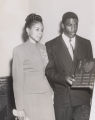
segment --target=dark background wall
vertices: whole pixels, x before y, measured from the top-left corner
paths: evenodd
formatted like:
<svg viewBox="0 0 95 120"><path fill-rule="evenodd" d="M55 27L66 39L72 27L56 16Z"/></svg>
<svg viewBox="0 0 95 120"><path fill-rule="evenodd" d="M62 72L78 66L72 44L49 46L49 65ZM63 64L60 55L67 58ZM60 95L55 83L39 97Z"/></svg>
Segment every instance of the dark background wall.
<svg viewBox="0 0 95 120"><path fill-rule="evenodd" d="M14 117L12 113L13 108L15 108L15 105L13 92L12 81L12 77L7 77L9 76L5 77L1 77L0 80L0 120L14 120Z"/></svg>

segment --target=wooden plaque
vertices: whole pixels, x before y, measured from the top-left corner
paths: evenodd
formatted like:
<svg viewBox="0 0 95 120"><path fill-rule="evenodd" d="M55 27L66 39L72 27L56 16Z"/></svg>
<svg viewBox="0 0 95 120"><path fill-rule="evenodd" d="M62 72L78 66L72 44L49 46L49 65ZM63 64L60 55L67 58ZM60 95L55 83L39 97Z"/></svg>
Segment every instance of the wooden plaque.
<svg viewBox="0 0 95 120"><path fill-rule="evenodd" d="M75 80L72 85L72 88L93 88L94 84L95 76L95 60L88 61L84 60L85 61L80 61L77 69L74 76Z"/></svg>

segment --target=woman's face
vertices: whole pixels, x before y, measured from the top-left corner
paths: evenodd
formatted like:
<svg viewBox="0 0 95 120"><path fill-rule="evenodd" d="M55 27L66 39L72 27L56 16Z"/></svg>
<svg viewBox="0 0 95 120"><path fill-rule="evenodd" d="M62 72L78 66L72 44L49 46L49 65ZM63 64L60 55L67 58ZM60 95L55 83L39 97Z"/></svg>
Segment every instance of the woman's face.
<svg viewBox="0 0 95 120"><path fill-rule="evenodd" d="M30 28L27 28L26 30L28 34L29 38L30 39L31 39L36 42L39 42L41 40L43 33L44 27L42 23L38 22L34 23L33 23Z"/></svg>

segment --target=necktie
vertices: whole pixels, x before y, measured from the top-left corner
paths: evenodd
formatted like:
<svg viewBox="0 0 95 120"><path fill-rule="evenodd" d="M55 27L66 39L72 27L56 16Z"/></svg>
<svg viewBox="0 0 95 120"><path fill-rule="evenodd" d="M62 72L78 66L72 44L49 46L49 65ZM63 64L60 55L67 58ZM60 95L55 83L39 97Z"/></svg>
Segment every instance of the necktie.
<svg viewBox="0 0 95 120"><path fill-rule="evenodd" d="M70 53L73 61L74 54L74 51L71 39L71 37L69 41L70 45Z"/></svg>

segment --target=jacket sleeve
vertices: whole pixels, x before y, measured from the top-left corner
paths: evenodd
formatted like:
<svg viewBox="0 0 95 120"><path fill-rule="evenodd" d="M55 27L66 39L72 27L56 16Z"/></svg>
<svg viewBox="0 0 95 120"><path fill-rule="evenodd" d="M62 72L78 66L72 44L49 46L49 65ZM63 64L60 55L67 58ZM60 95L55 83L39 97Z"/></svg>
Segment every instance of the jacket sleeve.
<svg viewBox="0 0 95 120"><path fill-rule="evenodd" d="M21 55L19 53L19 51L18 53L15 49L13 52L13 61L12 68L13 82L13 88L15 100L16 108L18 110L23 110L24 106L23 108L23 64L21 59Z"/></svg>
<svg viewBox="0 0 95 120"><path fill-rule="evenodd" d="M91 42L89 40L89 45L88 49L89 47L88 52L88 57L89 59L93 59L93 54Z"/></svg>
<svg viewBox="0 0 95 120"><path fill-rule="evenodd" d="M47 54L48 54L49 61L46 67L45 72L48 80L53 87L55 86L53 86L54 84L55 83L65 85L66 85L65 76L65 72L60 72L58 71L55 63L55 59L54 59L52 47L48 46L47 45L46 43Z"/></svg>

